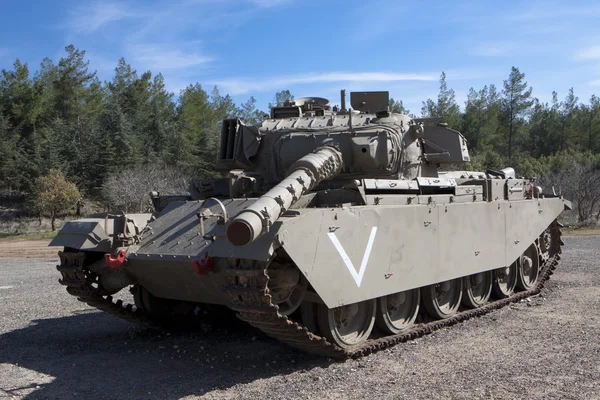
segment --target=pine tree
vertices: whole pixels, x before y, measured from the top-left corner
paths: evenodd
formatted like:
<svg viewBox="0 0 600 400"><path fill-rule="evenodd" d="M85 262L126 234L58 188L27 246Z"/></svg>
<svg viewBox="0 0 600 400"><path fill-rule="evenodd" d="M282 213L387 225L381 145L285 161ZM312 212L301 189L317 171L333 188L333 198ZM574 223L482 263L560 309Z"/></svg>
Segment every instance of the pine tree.
<svg viewBox="0 0 600 400"><path fill-rule="evenodd" d="M198 175L208 175L213 166L204 162L201 158L204 153L211 151L206 148L205 144L207 140L208 129L212 121L212 110L208 95L199 83L194 85L190 85L181 92L178 103L179 125L181 135L176 142L179 147L171 152L178 155L178 164L188 171Z"/></svg>
<svg viewBox="0 0 600 400"><path fill-rule="evenodd" d="M390 97L389 102L389 111L392 113L397 113L407 115L411 114L410 113L410 111L404 107L402 100L396 100Z"/></svg>
<svg viewBox="0 0 600 400"><path fill-rule="evenodd" d="M240 105L236 112L236 116L241 119L247 124L253 126L259 126L263 121L269 117L266 113L260 110L256 109L256 101L254 97L250 97L248 101Z"/></svg>
<svg viewBox="0 0 600 400"><path fill-rule="evenodd" d="M269 109L276 107L282 107L288 101L294 100L294 95L289 91L291 90L283 90L276 92L276 93L271 103L269 103Z"/></svg>
<svg viewBox="0 0 600 400"><path fill-rule="evenodd" d="M560 110L559 112L561 124L560 146L559 148L562 152L567 146L567 141L568 131L571 127L571 123L575 112L577 107L578 98L574 94L573 87L569 91L569 92L564 101L560 103Z"/></svg>
<svg viewBox="0 0 600 400"><path fill-rule="evenodd" d="M0 188L4 187L11 191L19 186L18 175L18 171L19 157L17 147L18 137L12 128L8 118L7 119L0 110L0 154L2 155L0 158Z"/></svg>
<svg viewBox="0 0 600 400"><path fill-rule="evenodd" d="M590 99L590 105L581 105L581 120L583 120L583 124L586 128L587 135L587 149L594 152L599 150L599 145L597 142L598 133L600 132L600 98L593 94Z"/></svg>
<svg viewBox="0 0 600 400"><path fill-rule="evenodd" d="M146 136L146 143L145 147L146 151L146 162L161 160L165 161L165 156L168 151L169 143L174 140L176 125L176 111L172 93L168 92L165 87L164 77L160 73L154 77L150 91L148 124Z"/></svg>
<svg viewBox="0 0 600 400"><path fill-rule="evenodd" d="M36 124L40 109L39 96L30 78L28 65L22 63L17 59L14 64L12 71L3 70L0 88L0 111L3 111L17 137L17 152L15 161L17 177L12 179L18 189L30 193L34 190L35 180L39 173L41 161L40 144L36 129Z"/></svg>
<svg viewBox="0 0 600 400"><path fill-rule="evenodd" d="M58 64L57 79L54 83L56 94L57 107L61 118L71 125L79 117L81 117L82 108L86 101L87 89L96 77L96 72L88 73L89 61L85 61L85 51L77 49L72 45L68 45L65 49L67 56L60 59Z"/></svg>
<svg viewBox="0 0 600 400"><path fill-rule="evenodd" d="M480 152L493 150L493 145L497 140L497 133L499 125L499 114L501 105L497 91L494 85L486 86L479 91L475 91L472 87L469 91L463 117L463 133L469 142L469 146L470 150L474 155Z"/></svg>
<svg viewBox="0 0 600 400"><path fill-rule="evenodd" d="M448 89L446 81L446 75L443 71L440 77L440 90L439 90L437 102L435 102L431 99L424 101L422 107L421 112L423 117L442 117L444 122L448 123L449 126L454 129L460 130L460 123L461 119L460 112L460 108L456 102L454 90Z"/></svg>
<svg viewBox="0 0 600 400"><path fill-rule="evenodd" d="M503 115L507 125L508 133L508 154L509 160L512 156L514 144L514 139L522 128L525 122L523 118L534 103L531 99L532 88L527 88L527 82L524 81L526 75L520 72L519 69L513 66L508 79L504 81L503 100Z"/></svg>

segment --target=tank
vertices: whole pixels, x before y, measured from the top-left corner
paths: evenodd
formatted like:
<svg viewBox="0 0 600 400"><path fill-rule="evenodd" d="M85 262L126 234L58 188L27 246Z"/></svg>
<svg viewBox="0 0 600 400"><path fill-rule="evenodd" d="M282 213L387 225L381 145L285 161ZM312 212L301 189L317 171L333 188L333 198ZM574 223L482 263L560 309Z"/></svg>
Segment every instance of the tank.
<svg viewBox="0 0 600 400"><path fill-rule="evenodd" d="M349 110L343 90L340 109L322 98L301 98L271 110L271 117L255 128L236 118L223 121L217 166L224 178L193 180L189 194L166 196L151 192L155 212L146 214L106 213L67 223L49 245L62 247L58 268L68 292L89 305L136 323L169 326L204 314L222 314L224 307L235 312L239 318L274 338L308 352L331 357L356 357L491 311L539 292L559 261L562 242L558 217L571 203L560 195L543 193L533 179L517 177L513 168L476 172L464 167L470 160L466 139L438 118L420 119L390 112L388 92L351 92ZM128 289L133 293L133 304L113 300L118 292Z"/></svg>

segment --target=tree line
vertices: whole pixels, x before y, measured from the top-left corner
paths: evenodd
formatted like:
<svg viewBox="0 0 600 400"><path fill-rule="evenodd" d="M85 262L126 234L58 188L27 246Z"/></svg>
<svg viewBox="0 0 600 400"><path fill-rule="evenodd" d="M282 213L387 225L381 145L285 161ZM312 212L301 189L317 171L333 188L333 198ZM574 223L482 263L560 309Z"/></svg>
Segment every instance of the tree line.
<svg viewBox="0 0 600 400"><path fill-rule="evenodd" d="M58 169L76 185L85 197L100 201L107 200L106 185L111 182L125 182L120 178L128 171L143 171L145 166L165 165L188 177L208 177L217 175L213 168L217 156L220 132L218 122L225 118L238 117L250 124L257 124L269 114L258 109L254 97L239 105L216 87L207 89L198 83L189 85L176 96L166 89L163 75L149 72L138 73L123 59L119 60L111 81L101 82L96 73L89 70L84 51L70 45L58 63L46 58L33 74L26 63L16 60L11 70L2 70L0 78L0 187L3 191L34 194L39 183L38 178ZM461 131L468 140L472 161L468 168L472 170L513 166L519 175L540 177L542 182L550 176L568 186L569 169L581 175L600 173L600 99L594 95L586 102L581 102L572 89L562 98L554 91L551 102L544 102L534 97L532 88L527 84L524 73L514 66L500 89L492 84L470 89L463 108L457 103L454 90L447 86L445 73L441 74L438 98L423 101L421 117L441 117L454 129ZM587 218L600 208L600 189L579 202L593 205L593 209L582 218ZM276 93L271 106L280 105L293 96L288 89ZM401 101L390 99L391 111L410 114Z"/></svg>
<svg viewBox="0 0 600 400"><path fill-rule="evenodd" d="M600 100L596 95L592 95L587 104L579 101L572 87L563 100L559 99L558 93L552 92L552 102L543 102L533 96L533 89L527 85L524 74L517 68L513 66L500 91L493 83L478 90L471 88L468 93L463 112L455 100L455 92L447 87L445 73L441 74L439 95L436 101L429 99L423 102L421 113L424 117L437 116L443 117L449 126L462 132L468 141L474 169L497 168L503 165L515 166L519 175L541 177L556 169L560 169L568 160L579 160L583 153L590 160L597 160L600 149Z"/></svg>
<svg viewBox="0 0 600 400"><path fill-rule="evenodd" d="M81 189L86 196L101 197L104 182L112 174L134 166L160 163L178 168L187 175L204 177L214 175L213 165L218 146L220 133L218 121L238 115L249 123L257 123L267 115L256 109L254 97L237 107L229 95L222 95L216 86L207 91L198 83L186 87L176 97L165 88L164 77L159 73L155 76L149 71L139 74L124 59L120 59L111 82L101 82L95 72L90 72L84 51L68 45L64 57L56 64L49 59L43 60L38 71L32 75L28 65L17 59L12 70L2 70L0 81L0 188L25 193L35 192L36 178L53 169L59 169Z"/></svg>

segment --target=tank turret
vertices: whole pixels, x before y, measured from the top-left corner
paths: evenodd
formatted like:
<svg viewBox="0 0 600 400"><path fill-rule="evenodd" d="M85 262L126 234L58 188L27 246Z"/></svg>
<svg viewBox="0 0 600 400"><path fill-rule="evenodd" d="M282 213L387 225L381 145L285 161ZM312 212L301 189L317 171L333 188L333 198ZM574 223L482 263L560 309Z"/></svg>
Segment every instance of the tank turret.
<svg viewBox="0 0 600 400"><path fill-rule="evenodd" d="M436 177L438 163L461 163L469 160L466 142L460 133L449 129L444 125L428 126L405 115L389 113L389 97L387 92L360 92L351 94L351 103L355 110L345 110L344 90L341 98L344 106L339 112L330 111L329 101L322 98L301 98L271 110L271 119L264 122L261 127L248 127L238 120L227 120L223 122L220 166L227 171L243 167L230 175L231 196L250 196L264 193L257 202L238 214L227 227L227 238L235 245L247 245L269 229L272 223L299 198L326 180L337 180L328 187L348 186L348 179L412 179L418 176Z"/></svg>

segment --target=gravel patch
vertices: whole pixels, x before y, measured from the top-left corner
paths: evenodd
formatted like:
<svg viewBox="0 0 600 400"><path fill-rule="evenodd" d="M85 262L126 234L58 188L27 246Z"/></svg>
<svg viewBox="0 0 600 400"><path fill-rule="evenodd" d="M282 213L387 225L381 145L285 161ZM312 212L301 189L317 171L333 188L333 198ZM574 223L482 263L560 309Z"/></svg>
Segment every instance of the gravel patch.
<svg viewBox="0 0 600 400"><path fill-rule="evenodd" d="M57 281L59 276L53 259L0 259L0 398L54 399L79 397L89 399L191 399L203 396L209 399L271 398L282 399L363 399L368 398L403 399L489 399L551 398L582 399L599 398L600 388L600 237L565 237L566 246L560 265L541 295L421 338L357 360L335 361L308 355L272 340L251 329L217 330L205 334L160 332L138 327L92 309L68 295Z"/></svg>

